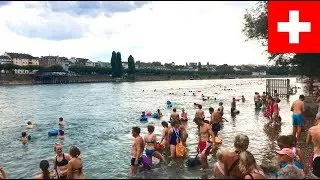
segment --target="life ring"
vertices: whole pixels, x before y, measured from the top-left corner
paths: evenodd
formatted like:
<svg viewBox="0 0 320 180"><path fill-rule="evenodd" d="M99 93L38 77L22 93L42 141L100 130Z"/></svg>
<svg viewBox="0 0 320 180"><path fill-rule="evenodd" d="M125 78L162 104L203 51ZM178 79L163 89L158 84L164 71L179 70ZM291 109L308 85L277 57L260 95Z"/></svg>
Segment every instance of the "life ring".
<svg viewBox="0 0 320 180"><path fill-rule="evenodd" d="M49 137L50 136L57 136L59 131L60 130L54 129L48 132Z"/></svg>
<svg viewBox="0 0 320 180"><path fill-rule="evenodd" d="M28 135L27 139L28 137L28 140L31 140L32 139L31 135Z"/></svg>

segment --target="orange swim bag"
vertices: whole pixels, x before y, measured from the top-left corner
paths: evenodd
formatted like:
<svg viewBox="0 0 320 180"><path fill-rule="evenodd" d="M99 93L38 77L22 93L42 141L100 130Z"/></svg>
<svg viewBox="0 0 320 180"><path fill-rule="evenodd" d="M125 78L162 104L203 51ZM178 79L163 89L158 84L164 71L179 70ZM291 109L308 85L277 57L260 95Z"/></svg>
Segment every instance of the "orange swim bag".
<svg viewBox="0 0 320 180"><path fill-rule="evenodd" d="M178 144L177 142L176 149L176 157L184 157L186 153L186 147L182 144L181 140Z"/></svg>
<svg viewBox="0 0 320 180"><path fill-rule="evenodd" d="M162 152L164 149L165 148L164 145L163 145L158 142L157 142L155 146L155 150L159 152Z"/></svg>

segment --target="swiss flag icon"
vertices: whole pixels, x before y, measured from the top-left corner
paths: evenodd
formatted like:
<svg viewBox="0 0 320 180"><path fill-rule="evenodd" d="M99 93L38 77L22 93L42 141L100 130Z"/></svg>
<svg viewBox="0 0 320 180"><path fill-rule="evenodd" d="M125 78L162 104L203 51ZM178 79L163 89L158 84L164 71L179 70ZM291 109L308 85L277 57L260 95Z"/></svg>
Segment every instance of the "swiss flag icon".
<svg viewBox="0 0 320 180"><path fill-rule="evenodd" d="M320 53L320 1L268 1L268 53Z"/></svg>

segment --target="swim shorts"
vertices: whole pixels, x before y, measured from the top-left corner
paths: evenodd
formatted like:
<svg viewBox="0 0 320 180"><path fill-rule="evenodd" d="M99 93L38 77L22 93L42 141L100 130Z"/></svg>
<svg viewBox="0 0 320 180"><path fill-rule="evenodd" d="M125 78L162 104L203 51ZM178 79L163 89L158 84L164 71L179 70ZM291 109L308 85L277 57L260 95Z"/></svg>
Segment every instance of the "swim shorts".
<svg viewBox="0 0 320 180"><path fill-rule="evenodd" d="M199 153L203 153L205 151L206 154L209 154L211 149L211 144L209 142L205 141L201 141L199 145Z"/></svg>
<svg viewBox="0 0 320 180"><path fill-rule="evenodd" d="M137 158L131 158L131 166L134 166L135 160ZM142 163L142 157L139 157L138 160L138 165L141 165Z"/></svg>
<svg viewBox="0 0 320 180"><path fill-rule="evenodd" d="M304 121L303 116L302 114L293 114L292 117L293 122L293 126L303 126L304 125Z"/></svg>
<svg viewBox="0 0 320 180"><path fill-rule="evenodd" d="M213 123L212 126L212 131L216 133L219 131L220 131L221 128L219 123Z"/></svg>

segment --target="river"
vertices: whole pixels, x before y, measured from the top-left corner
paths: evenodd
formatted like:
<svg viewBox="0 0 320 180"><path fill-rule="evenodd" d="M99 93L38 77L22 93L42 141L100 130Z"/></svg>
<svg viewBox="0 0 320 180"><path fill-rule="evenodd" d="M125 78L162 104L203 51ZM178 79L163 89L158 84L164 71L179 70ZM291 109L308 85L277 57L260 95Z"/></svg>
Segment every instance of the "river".
<svg viewBox="0 0 320 180"><path fill-rule="evenodd" d="M265 89L265 79L252 79L195 80L181 81L170 81L119 83L68 84L4 86L0 86L0 165L3 165L9 178L31 178L39 172L39 162L43 159L48 159L52 169L53 144L60 141L54 137L48 137L47 131L57 128L57 118L62 117L66 120L65 137L61 142L64 146L64 152L68 151L70 145L77 145L81 150L86 178L127 178L130 159L130 149L132 141L131 129L134 125L142 128L142 134L146 133L146 123L141 123L138 119L142 111L150 111L155 112L158 108L162 110L164 116L162 120L168 120L171 110L166 107L166 101L171 100L177 109L185 108L190 120L194 115L195 110L193 102L202 103L207 115L209 106L216 108L221 100L226 108L224 117L229 121L224 123L224 128L219 132L219 136L223 138L223 143L220 147L232 150L234 136L238 133L245 133L250 139L249 149L254 155L259 164L263 162L271 162L275 157L276 144L275 139L280 134L289 134L292 128L289 104L298 97L292 96L289 101L282 100L279 106L283 124L279 130L265 127L268 120L262 116L262 112L254 109L253 96L255 91L262 93ZM207 175L197 169L187 169L183 166L170 168L160 165L149 171L144 171L137 176L144 178L202 178ZM188 123L187 128L189 135L187 143L191 155L195 154L197 142L196 135L196 126L191 119ZM28 132L32 135L32 139L26 146L18 141L22 131L26 131L26 124L29 119L36 122L36 126ZM240 98L243 94L248 101L236 103L241 113L234 118L230 117L230 105L232 97ZM153 123L156 127L155 131L156 135L161 135L161 120L150 119L148 123ZM206 96L211 96L210 100L202 102L201 97L202 92ZM191 91L198 91L197 96L193 97ZM291 84L295 84L295 78L291 78ZM210 158L210 167L214 161L214 158ZM212 172L208 171L209 177L213 176ZM175 94L169 96L169 92Z"/></svg>

